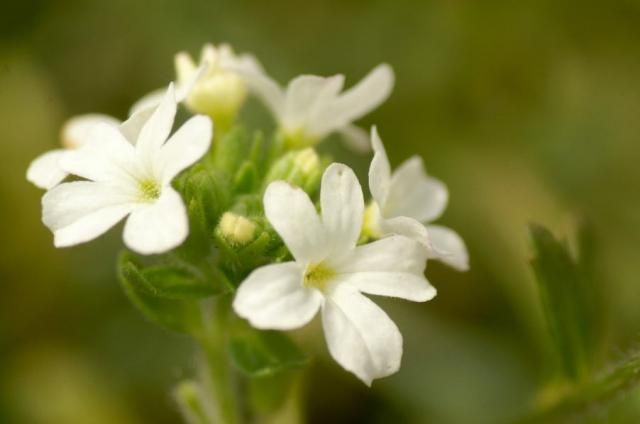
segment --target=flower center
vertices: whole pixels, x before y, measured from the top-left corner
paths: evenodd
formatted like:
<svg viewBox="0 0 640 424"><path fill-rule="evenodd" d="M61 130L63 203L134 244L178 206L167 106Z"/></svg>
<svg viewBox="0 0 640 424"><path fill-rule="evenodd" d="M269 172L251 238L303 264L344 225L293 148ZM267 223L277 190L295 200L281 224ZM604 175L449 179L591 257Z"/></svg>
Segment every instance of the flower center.
<svg viewBox="0 0 640 424"><path fill-rule="evenodd" d="M325 291L330 281L335 275L335 271L322 262L318 264L310 264L306 269L304 274L303 285L310 288L315 288L323 292Z"/></svg>
<svg viewBox="0 0 640 424"><path fill-rule="evenodd" d="M160 186L157 182L151 179L147 179L139 181L140 196L143 201L151 201L155 200L159 198L161 193Z"/></svg>

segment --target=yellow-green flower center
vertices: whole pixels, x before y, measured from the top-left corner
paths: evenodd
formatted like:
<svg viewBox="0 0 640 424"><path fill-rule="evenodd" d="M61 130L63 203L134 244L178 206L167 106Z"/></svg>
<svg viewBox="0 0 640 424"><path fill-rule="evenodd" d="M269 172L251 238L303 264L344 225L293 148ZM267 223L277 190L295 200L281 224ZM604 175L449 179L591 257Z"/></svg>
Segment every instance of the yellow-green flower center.
<svg viewBox="0 0 640 424"><path fill-rule="evenodd" d="M155 181L150 179L146 179L139 182L140 196L142 200L147 201L151 201L155 200L160 197L161 192L160 185Z"/></svg>
<svg viewBox="0 0 640 424"><path fill-rule="evenodd" d="M303 284L305 287L314 288L324 292L327 288L328 284L335 275L335 271L324 263L320 263L318 264L312 264L307 267L304 274Z"/></svg>

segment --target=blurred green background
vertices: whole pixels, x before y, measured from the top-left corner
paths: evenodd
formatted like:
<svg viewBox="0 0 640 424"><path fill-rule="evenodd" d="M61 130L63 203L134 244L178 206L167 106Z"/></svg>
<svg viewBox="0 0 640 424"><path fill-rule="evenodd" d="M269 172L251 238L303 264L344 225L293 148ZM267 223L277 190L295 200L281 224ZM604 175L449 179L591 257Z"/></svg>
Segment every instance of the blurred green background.
<svg viewBox="0 0 640 424"><path fill-rule="evenodd" d="M501 423L520 417L532 406L549 373L545 331L528 262L531 254L526 225L532 221L548 225L558 236L571 237L578 219L591 221L596 235L597 261L602 306L598 313L605 330L604 359L616 360L637 343L640 322L640 3L635 0L412 1L250 1L8 0L0 5L0 231L0 423L176 423L180 420L168 388L193 372L193 348L188 339L161 330L144 320L126 300L115 277L115 255L121 247L119 230L89 244L65 250L53 249L51 235L40 222L40 192L23 178L28 164L37 154L57 146L60 125L71 115L97 111L123 118L134 100L174 78L172 58L181 49L196 55L204 42L230 42L238 52L253 52L271 74L284 83L299 73L344 73L352 84L380 61L392 64L398 81L390 100L361 123L378 125L394 166L416 152L424 157L430 172L448 183L452 200L442 222L460 231L471 250L471 272L461 274L431 262L426 274L440 295L428 304L380 301L404 333L405 350L402 371L367 388L328 359L321 334L313 331L301 337L304 349L319 352L305 380L304 395L305 414L310 423ZM591 418L593 422L639 422L640 393ZM364 183L369 157L356 157L329 143L338 159L355 163Z"/></svg>

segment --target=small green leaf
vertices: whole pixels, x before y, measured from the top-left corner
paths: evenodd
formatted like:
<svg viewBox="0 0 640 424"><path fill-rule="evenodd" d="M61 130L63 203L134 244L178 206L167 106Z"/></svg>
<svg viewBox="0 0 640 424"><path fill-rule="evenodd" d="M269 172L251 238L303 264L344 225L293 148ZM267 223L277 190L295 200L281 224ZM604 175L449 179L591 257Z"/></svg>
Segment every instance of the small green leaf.
<svg viewBox="0 0 640 424"><path fill-rule="evenodd" d="M235 193L249 193L253 191L257 187L258 179L258 173L255 165L253 162L245 161L240 167L234 177L233 186Z"/></svg>
<svg viewBox="0 0 640 424"><path fill-rule="evenodd" d="M613 367L606 372L590 381L574 385L555 401L541 410L535 412L528 417L518 422L522 424L538 424L585 422L589 415L604 415L606 409L633 389L640 385L640 352L635 352L624 361Z"/></svg>
<svg viewBox="0 0 640 424"><path fill-rule="evenodd" d="M160 265L145 268L141 270L141 274L148 284L154 289L157 296L175 299L197 299L221 293L220 287L216 286L211 280L207 280L204 276L198 274L194 271L181 267L169 265Z"/></svg>
<svg viewBox="0 0 640 424"><path fill-rule="evenodd" d="M572 380L579 380L588 375L597 346L592 328L594 317L592 313L593 308L589 294L592 288L577 261L571 255L567 246L555 239L549 231L539 225L532 225L530 229L535 251L535 256L531 263L536 276L542 306L551 337L563 375Z"/></svg>
<svg viewBox="0 0 640 424"><path fill-rule="evenodd" d="M310 360L284 333L274 331L260 331L254 330L245 332L240 336L233 337L229 347L233 363L237 368L250 377L267 377L292 368L305 366Z"/></svg>
<svg viewBox="0 0 640 424"><path fill-rule="evenodd" d="M130 252L125 251L120 256L118 263L118 274L126 295L135 306L149 319L169 329L180 332L191 332L200 327L201 323L199 303L195 300L169 299L160 295L158 291L147 279Z"/></svg>

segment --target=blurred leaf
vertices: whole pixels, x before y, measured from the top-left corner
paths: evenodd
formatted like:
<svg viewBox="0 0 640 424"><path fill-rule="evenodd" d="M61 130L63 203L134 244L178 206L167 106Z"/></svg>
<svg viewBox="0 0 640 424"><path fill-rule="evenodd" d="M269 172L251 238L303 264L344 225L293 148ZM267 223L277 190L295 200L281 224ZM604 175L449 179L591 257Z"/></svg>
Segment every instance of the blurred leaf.
<svg viewBox="0 0 640 424"><path fill-rule="evenodd" d="M158 290L147 278L144 272L135 261L133 255L126 251L120 255L118 263L118 274L126 294L130 300L146 317L155 322L174 331L191 333L200 326L201 322L199 305L196 300L174 299L163 297Z"/></svg>
<svg viewBox="0 0 640 424"><path fill-rule="evenodd" d="M597 414L602 415L611 405L640 384L640 352L637 351L626 360L596 379L575 386L557 401L543 411L537 413L519 422L524 423L545 423L578 422L582 422L590 415Z"/></svg>
<svg viewBox="0 0 640 424"><path fill-rule="evenodd" d="M235 366L250 377L265 377L272 376L287 369L304 366L309 362L309 358L283 333L275 331L252 331L244 333L239 337L232 338L229 348L232 360Z"/></svg>
<svg viewBox="0 0 640 424"><path fill-rule="evenodd" d="M183 418L187 424L207 424L213 422L213 420L208 412L206 395L206 391L202 389L201 385L194 381L182 381L175 390L174 396L178 405Z"/></svg>
<svg viewBox="0 0 640 424"><path fill-rule="evenodd" d="M591 329L594 317L589 295L591 287L577 261L573 259L566 245L556 240L548 230L538 225L531 225L530 231L535 251L535 256L531 263L536 276L542 307L561 369L565 377L575 380L585 378L592 364L593 354L597 347L592 343L594 336Z"/></svg>
<svg viewBox="0 0 640 424"><path fill-rule="evenodd" d="M203 275L198 275L193 271L182 267L170 265L160 265L145 268L141 270L141 274L148 284L154 289L157 296L173 299L197 299L217 294L221 292L220 287L213 284L212 280L207 280Z"/></svg>
<svg viewBox="0 0 640 424"><path fill-rule="evenodd" d="M235 193L249 193L253 191L258 185L258 174L255 163L248 161L244 161L237 172L234 177L233 186Z"/></svg>

